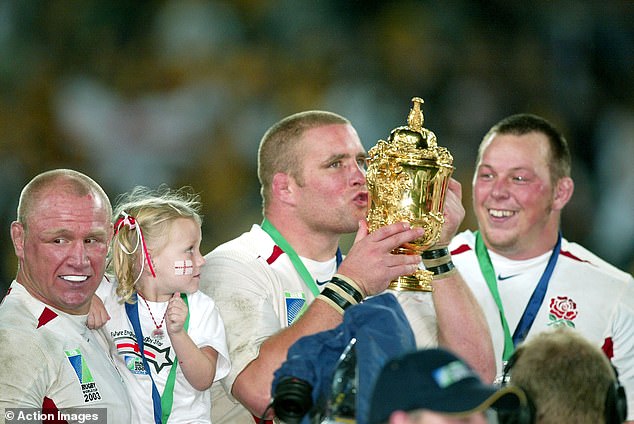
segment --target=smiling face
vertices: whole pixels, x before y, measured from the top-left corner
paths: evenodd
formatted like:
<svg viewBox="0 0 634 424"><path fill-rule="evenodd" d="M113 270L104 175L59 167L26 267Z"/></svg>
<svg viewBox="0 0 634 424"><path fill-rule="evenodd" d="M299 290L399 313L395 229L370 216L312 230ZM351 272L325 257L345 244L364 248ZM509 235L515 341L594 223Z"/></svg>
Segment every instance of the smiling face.
<svg viewBox="0 0 634 424"><path fill-rule="evenodd" d="M112 233L109 213L101 197L91 193L81 196L56 185L42 191L34 202L24 224L15 221L11 227L11 235L19 264L19 268L16 280L26 288L32 296L53 307L70 314L87 314L91 299L103 276L108 246Z"/></svg>
<svg viewBox="0 0 634 424"><path fill-rule="evenodd" d="M556 242L559 226L560 213L572 194L573 187L572 180L566 176L553 183L549 167L550 153L547 137L539 132L530 132L522 135L493 133L486 141L473 178L473 205L483 239L489 249L513 259L525 259L537 256L550 250Z"/></svg>
<svg viewBox="0 0 634 424"><path fill-rule="evenodd" d="M300 171L296 178L291 178L291 189L293 193L293 199L298 215L305 225L314 230L339 235L356 231L358 227L358 221L366 216L368 205L368 193L366 185L365 172L366 153L352 125L334 124L307 129L297 147L299 149Z"/></svg>
<svg viewBox="0 0 634 424"><path fill-rule="evenodd" d="M200 268L206 263L200 252L200 246L202 234L200 226L194 219L186 218L178 218L172 222L166 235L157 240L159 248L151 256L156 278L147 273L141 280L141 291L147 299L158 301L167 301L174 292L186 293L193 293L198 290L200 279ZM147 240L149 250L153 251L152 241Z"/></svg>

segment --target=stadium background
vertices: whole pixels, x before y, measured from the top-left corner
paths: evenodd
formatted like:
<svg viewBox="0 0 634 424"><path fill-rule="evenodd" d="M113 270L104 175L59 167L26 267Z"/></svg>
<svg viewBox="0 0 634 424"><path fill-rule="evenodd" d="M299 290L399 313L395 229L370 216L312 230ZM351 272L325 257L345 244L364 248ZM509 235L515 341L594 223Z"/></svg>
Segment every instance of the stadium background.
<svg viewBox="0 0 634 424"><path fill-rule="evenodd" d="M436 133L439 144L449 148L455 157L455 176L462 182L467 218L462 226L474 228L469 187L477 146L485 131L500 118L515 112L533 112L548 118L563 130L572 146L576 192L564 215L563 228L568 238L586 245L606 259L632 273L634 263L634 1L541 0L530 2L491 0L402 1L292 0L159 0L139 1L114 0L1 0L0 9L0 285L7 287L15 274L15 261L9 233L21 187L38 172L57 167L71 167L85 172L101 183L112 198L136 185L192 186L204 203L203 254L261 221L259 190L255 169L257 145L264 130L281 117L305 109L328 109L350 118L367 149L388 136L390 129L405 124L412 96L424 97L425 127Z"/></svg>

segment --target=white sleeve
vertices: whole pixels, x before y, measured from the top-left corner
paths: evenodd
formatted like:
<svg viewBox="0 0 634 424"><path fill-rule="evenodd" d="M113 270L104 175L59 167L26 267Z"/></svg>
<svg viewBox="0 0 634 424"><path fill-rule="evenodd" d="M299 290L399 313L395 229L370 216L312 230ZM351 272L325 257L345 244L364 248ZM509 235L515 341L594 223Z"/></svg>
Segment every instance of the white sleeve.
<svg viewBox="0 0 634 424"><path fill-rule="evenodd" d="M634 420L634 315L634 279L630 277L617 305L612 323L612 329L613 355L612 362L616 368L619 374L619 379L626 392L628 403L628 420Z"/></svg>

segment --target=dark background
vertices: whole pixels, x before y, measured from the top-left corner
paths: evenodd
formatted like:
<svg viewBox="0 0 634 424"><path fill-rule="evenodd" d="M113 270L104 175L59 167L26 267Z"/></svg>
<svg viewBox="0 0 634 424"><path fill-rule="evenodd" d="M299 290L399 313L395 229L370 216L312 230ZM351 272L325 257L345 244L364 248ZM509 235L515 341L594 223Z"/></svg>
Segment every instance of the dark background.
<svg viewBox="0 0 634 424"><path fill-rule="evenodd" d="M405 124L413 96L424 97L425 127L436 133L439 145L448 147L455 157L456 176L462 183L468 215L463 227L474 228L470 184L477 146L487 129L504 116L523 111L542 115L561 128L571 144L576 192L563 220L564 235L632 273L634 265L634 1L545 0L528 2L492 0L396 1L297 0L173 1L82 0L74 1L0 0L0 286L6 287L15 275L15 261L8 230L14 216L20 189L35 174L55 167L71 167L89 174L102 184L112 199L136 185L188 185L201 194L205 213L203 253L261 221L259 190L255 169L257 146L264 131L281 117L305 109L328 109L350 118L367 148L386 138L392 128Z"/></svg>

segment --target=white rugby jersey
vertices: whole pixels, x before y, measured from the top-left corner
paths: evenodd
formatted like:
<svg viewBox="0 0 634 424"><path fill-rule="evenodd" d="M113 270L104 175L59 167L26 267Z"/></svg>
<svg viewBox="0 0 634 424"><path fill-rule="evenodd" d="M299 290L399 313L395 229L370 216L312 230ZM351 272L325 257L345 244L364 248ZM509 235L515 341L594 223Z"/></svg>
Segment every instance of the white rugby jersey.
<svg viewBox="0 0 634 424"><path fill-rule="evenodd" d="M116 283L103 280L96 293L102 300L111 318L103 327L107 334L110 352L118 369L125 381L131 396L132 410L132 419L127 422L144 424L154 422L154 409L152 399L152 378L155 383L159 394L163 394L171 369L178 360L163 322L164 335L159 338L151 335L156 326L154 320L164 316L168 302L147 302L154 316L151 316L146 303L140 300L137 304L140 324L144 337L144 351L150 370L149 374L143 364L134 330L125 310L125 304L120 303L119 298L116 294ZM197 347L209 346L218 352L214 382L227 375L230 366L223 322L213 300L200 291L188 294L189 322L187 333ZM191 386L182 371L181 367L177 367L173 391L173 405L169 419L169 423L209 423L209 410L212 406L209 391L198 391Z"/></svg>
<svg viewBox="0 0 634 424"><path fill-rule="evenodd" d="M107 422L130 423L131 410L128 393L121 377L103 345L103 335L86 327L87 315L71 315L58 310L32 297L22 285L14 280L0 307L0 362L4 364L0 368L0 422L4 422L6 408L31 408L49 413L96 413L101 421L103 409L107 410Z"/></svg>
<svg viewBox="0 0 634 424"><path fill-rule="evenodd" d="M235 379L250 362L257 358L260 346L267 338L293 323L315 298L289 258L265 231L258 225L253 225L250 231L221 245L205 256L206 263L201 272L201 290L213 298L217 304L225 324L232 367L228 377L221 381L223 388L216 384L212 387L213 419L214 424L253 424L253 418L250 413L229 395ZM418 346L437 346L437 328L431 293L393 292L402 306L414 331ZM301 258L304 265L318 284L319 291L330 280L336 271L336 257L323 263Z"/></svg>
<svg viewBox="0 0 634 424"><path fill-rule="evenodd" d="M602 348L619 372L619 379L628 394L628 419L634 419L634 277L609 264L578 244L562 239L561 249L543 301L527 337L554 326L567 326L578 330L588 339ZM517 326L531 295L545 268L551 252L532 259L516 261L488 251L495 271L500 296L511 335ZM503 362L504 336L498 308L481 272L475 252L475 234L469 230L457 235L450 245L452 260L475 295L484 312L491 331L495 350L498 374L502 372Z"/></svg>

